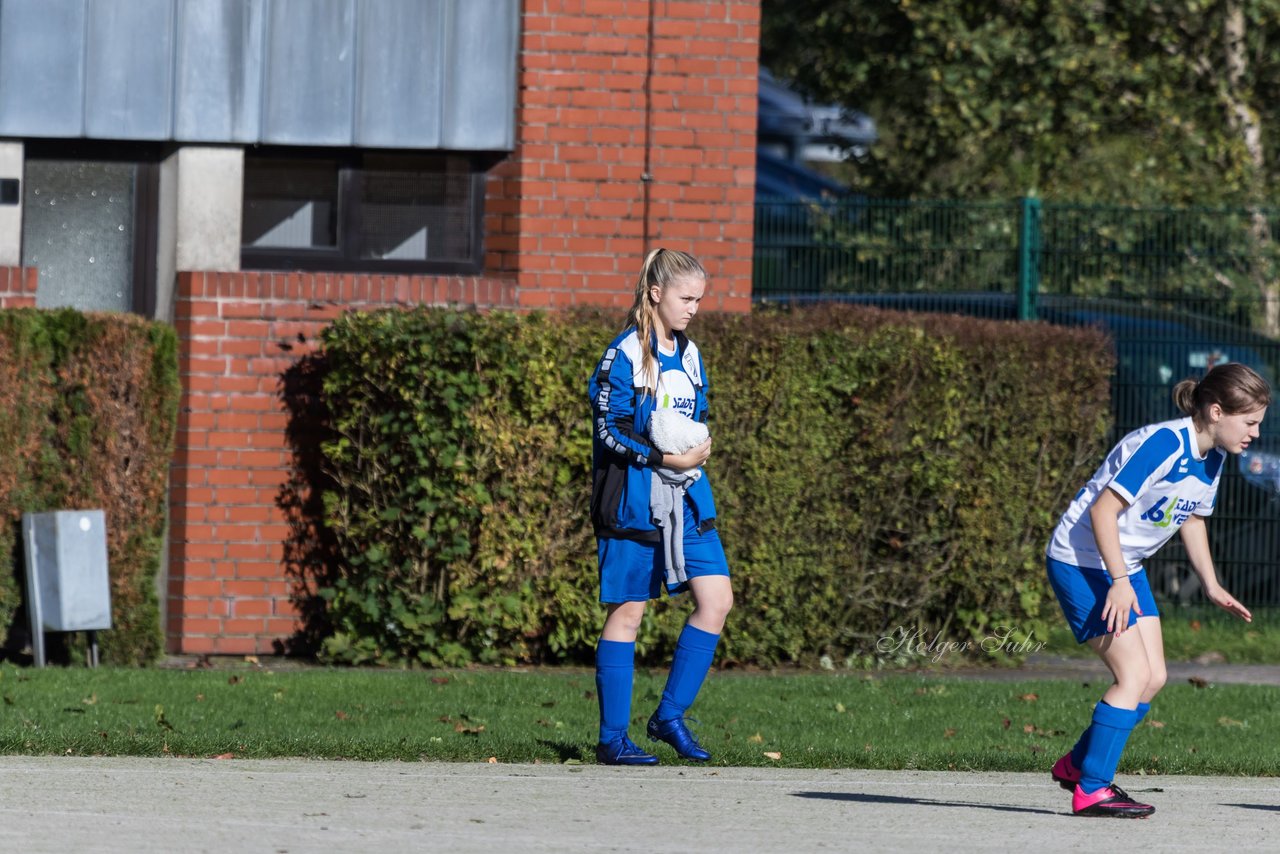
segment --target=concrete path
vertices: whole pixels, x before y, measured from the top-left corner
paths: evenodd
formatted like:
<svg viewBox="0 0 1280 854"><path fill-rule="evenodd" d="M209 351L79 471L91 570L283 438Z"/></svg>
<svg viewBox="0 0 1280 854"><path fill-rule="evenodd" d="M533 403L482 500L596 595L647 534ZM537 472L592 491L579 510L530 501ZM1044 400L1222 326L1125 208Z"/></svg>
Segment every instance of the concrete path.
<svg viewBox="0 0 1280 854"><path fill-rule="evenodd" d="M1157 814L1146 820L1082 819L1069 815L1069 797L1043 774L1021 774L668 767L637 769L579 766L215 760L0 756L0 851L39 854L43 852L271 852L505 852L642 851L646 852L1009 851L1276 851L1280 816L1280 780L1247 778L1152 777L1121 780L1132 795L1157 805Z"/></svg>

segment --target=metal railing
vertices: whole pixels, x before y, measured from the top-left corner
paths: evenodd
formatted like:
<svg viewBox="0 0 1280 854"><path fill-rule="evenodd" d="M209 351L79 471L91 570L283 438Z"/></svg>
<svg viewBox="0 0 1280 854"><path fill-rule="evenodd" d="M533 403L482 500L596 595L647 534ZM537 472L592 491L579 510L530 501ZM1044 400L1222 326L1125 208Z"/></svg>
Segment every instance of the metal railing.
<svg viewBox="0 0 1280 854"><path fill-rule="evenodd" d="M878 200L858 197L817 203L767 199L756 202L753 298L759 302L846 301L886 307L1104 327L1116 345L1117 369L1112 382L1113 440L1143 424L1178 416L1170 398L1171 385L1220 361L1243 361L1277 380L1280 369L1280 210L1066 205L1025 198L1008 203ZM1210 533L1220 577L1229 590L1251 604L1280 606L1280 416L1264 425L1264 436L1247 455L1227 465ZM1198 603L1198 587L1178 543L1173 543L1148 565L1159 596L1171 605Z"/></svg>

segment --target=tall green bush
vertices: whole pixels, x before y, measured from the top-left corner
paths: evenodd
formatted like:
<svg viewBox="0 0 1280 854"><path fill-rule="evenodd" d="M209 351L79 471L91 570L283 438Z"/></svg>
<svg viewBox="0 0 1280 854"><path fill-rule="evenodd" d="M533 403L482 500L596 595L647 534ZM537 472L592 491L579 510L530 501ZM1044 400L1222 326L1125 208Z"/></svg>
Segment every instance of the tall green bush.
<svg viewBox="0 0 1280 854"><path fill-rule="evenodd" d="M913 631L977 644L1005 625L1020 639L1042 627L1044 544L1056 513L1103 448L1108 407L1109 349L1099 332L840 307L702 317L695 331L710 374L713 454L707 469L720 509L719 525L734 575L737 605L726 630L725 656L742 664L813 663L823 656L858 665L883 654L882 638ZM334 661L439 664L588 659L601 625L594 543L588 519L590 430L585 382L619 318L591 312L521 316L420 309L344 315L326 332L319 374L324 377L321 399L291 410L313 424L296 435L327 436L317 466L301 467L297 487L321 518L295 512L298 543L328 544L311 555L309 589L324 605L324 653ZM639 639L640 654L657 659L670 652L688 608L665 599L651 606Z"/></svg>
<svg viewBox="0 0 1280 854"><path fill-rule="evenodd" d="M162 554L166 509L168 468L172 459L180 385L177 378L176 335L170 327L129 315L21 309L0 312L0 440L8 451L0 465L0 554L8 555L13 572L0 573L0 626L10 627L21 601L22 553L14 539L23 513L70 509L103 508L106 519L113 629L100 635L104 662L137 665L157 658L163 648L155 583Z"/></svg>

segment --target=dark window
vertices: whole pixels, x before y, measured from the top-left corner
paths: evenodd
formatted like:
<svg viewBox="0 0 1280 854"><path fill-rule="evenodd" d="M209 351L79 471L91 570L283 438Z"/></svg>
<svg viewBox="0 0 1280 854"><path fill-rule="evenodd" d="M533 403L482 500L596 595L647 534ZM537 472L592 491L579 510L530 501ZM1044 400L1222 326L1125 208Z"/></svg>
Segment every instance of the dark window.
<svg viewBox="0 0 1280 854"><path fill-rule="evenodd" d="M247 269L355 270L373 272L474 273L482 268L484 175L493 157L457 153L435 154L355 152L336 155L331 151L247 151L245 161L242 266Z"/></svg>
<svg viewBox="0 0 1280 854"><path fill-rule="evenodd" d="M242 240L246 249L282 250L311 249L337 249L338 180L341 170L337 161L285 159L251 159L246 157Z"/></svg>

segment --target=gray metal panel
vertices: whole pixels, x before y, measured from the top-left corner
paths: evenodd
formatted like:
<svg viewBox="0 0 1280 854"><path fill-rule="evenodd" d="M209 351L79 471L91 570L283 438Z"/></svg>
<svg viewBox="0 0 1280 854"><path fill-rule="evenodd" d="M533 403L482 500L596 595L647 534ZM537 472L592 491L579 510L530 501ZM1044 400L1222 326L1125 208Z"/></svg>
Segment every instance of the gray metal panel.
<svg viewBox="0 0 1280 854"><path fill-rule="evenodd" d="M0 136L174 140L190 142L499 150L513 149L520 0L0 0Z"/></svg>
<svg viewBox="0 0 1280 854"><path fill-rule="evenodd" d="M444 102L442 147L448 149L508 150L514 149L514 124L516 69L519 29L519 8L510 0L460 0L450 5L452 16L447 53L443 67L446 81Z"/></svg>
<svg viewBox="0 0 1280 854"><path fill-rule="evenodd" d="M83 72L86 17L86 0L3 0L0 4L0 134L8 136L58 136L77 137L83 134Z"/></svg>
<svg viewBox="0 0 1280 854"><path fill-rule="evenodd" d="M175 28L176 52L173 138L180 141L253 143L259 140L261 125L262 56L266 14L266 0L180 0Z"/></svg>
<svg viewBox="0 0 1280 854"><path fill-rule="evenodd" d="M435 148L440 146L441 124L446 3L442 0L381 0L360 5L358 27L357 106L354 131L356 145L372 147Z"/></svg>
<svg viewBox="0 0 1280 854"><path fill-rule="evenodd" d="M171 131L173 32L174 0L89 0L85 70L85 135L92 138L113 139L167 139Z"/></svg>
<svg viewBox="0 0 1280 854"><path fill-rule="evenodd" d="M273 0L268 17L263 104L262 142L278 144L351 145L354 140L353 131L355 0Z"/></svg>
<svg viewBox="0 0 1280 854"><path fill-rule="evenodd" d="M112 625L110 599L107 542L104 511L95 509L23 514L29 594L38 594L41 628L54 631L72 631L110 629Z"/></svg>

